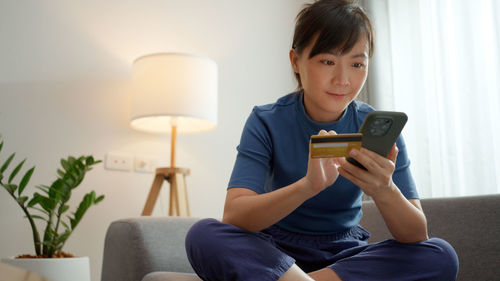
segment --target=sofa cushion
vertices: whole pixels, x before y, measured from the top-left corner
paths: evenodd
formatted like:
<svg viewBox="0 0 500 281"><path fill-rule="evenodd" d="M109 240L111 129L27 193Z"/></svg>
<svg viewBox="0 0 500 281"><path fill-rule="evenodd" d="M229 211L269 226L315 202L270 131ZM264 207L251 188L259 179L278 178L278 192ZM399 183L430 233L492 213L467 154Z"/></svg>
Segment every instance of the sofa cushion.
<svg viewBox="0 0 500 281"><path fill-rule="evenodd" d="M154 272L145 276L142 280L143 281L203 281L197 275L188 273L165 272Z"/></svg>

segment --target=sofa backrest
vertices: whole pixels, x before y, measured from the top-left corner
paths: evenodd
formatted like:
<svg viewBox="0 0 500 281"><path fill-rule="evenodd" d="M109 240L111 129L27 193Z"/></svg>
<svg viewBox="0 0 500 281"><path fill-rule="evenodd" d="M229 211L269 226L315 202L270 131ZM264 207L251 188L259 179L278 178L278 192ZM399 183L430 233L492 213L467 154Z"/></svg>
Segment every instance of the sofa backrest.
<svg viewBox="0 0 500 281"><path fill-rule="evenodd" d="M427 218L429 236L441 238L449 242L455 249L459 258L460 266L458 280L498 280L500 272L500 193L495 195L426 199L421 200L422 206ZM371 232L372 236L369 241L374 242L392 237L391 236L380 214L372 201L364 201L363 206L363 216L361 225Z"/></svg>

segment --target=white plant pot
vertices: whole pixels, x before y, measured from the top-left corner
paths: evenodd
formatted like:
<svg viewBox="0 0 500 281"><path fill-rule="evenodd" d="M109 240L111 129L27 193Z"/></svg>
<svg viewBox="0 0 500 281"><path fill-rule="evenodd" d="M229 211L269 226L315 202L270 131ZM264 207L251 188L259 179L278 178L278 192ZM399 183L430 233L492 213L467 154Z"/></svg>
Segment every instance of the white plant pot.
<svg viewBox="0 0 500 281"><path fill-rule="evenodd" d="M2 262L24 269L37 274L51 281L90 281L90 274L89 257L76 257L74 258L19 258L21 259L13 258L3 258Z"/></svg>

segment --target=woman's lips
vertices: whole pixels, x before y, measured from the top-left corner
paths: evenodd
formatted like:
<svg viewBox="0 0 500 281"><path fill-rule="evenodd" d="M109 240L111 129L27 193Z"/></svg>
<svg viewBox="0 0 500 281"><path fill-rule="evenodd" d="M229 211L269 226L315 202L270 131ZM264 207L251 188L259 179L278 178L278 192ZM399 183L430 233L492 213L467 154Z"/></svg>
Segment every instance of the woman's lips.
<svg viewBox="0 0 500 281"><path fill-rule="evenodd" d="M345 94L341 94L329 92L327 92L328 95L335 98L342 98L347 95Z"/></svg>

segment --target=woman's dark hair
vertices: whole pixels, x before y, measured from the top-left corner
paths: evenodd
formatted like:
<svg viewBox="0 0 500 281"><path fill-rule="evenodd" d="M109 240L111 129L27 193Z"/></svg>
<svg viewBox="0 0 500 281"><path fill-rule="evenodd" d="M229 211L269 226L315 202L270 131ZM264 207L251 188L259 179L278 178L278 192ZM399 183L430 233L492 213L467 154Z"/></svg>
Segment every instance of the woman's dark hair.
<svg viewBox="0 0 500 281"><path fill-rule="evenodd" d="M316 41L308 57L311 58L318 54L334 50L342 54L349 52L363 34L367 37L369 51L368 55L372 58L374 47L374 31L370 20L363 9L355 1L343 0L319 0L311 4L308 4L301 10L297 16L292 46L299 55L309 43L310 44L316 34L319 34ZM294 73L298 82L298 89L302 87L299 73Z"/></svg>

